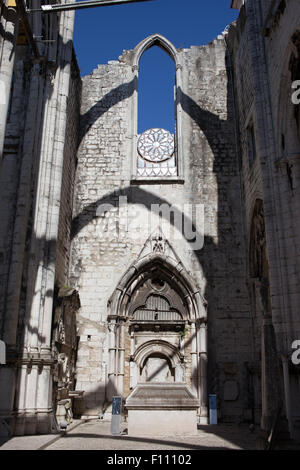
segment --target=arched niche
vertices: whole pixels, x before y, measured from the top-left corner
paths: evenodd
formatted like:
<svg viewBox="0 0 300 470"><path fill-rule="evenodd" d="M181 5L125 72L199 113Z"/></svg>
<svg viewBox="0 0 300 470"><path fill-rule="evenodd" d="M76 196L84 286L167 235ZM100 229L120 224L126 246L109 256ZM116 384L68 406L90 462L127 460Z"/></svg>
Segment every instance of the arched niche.
<svg viewBox="0 0 300 470"><path fill-rule="evenodd" d="M132 357L132 370L136 369L133 379L132 389L137 383L146 382L176 382L181 383L185 382L185 372L184 357L176 347L168 342L163 340L151 340L139 346Z"/></svg>
<svg viewBox="0 0 300 470"><path fill-rule="evenodd" d="M285 159L287 163L293 163L293 157L299 158L300 154L300 104L294 103L292 97L296 90L291 86L296 80L300 80L300 30L296 30L291 37L285 55L281 77L279 90L278 111L277 119L278 123L278 146L280 158Z"/></svg>
<svg viewBox="0 0 300 470"><path fill-rule="evenodd" d="M149 355L146 359L145 363L141 372L141 378L140 382L165 383L170 383L175 382L174 372L174 368L172 368L167 356L161 353L154 353Z"/></svg>
<svg viewBox="0 0 300 470"><path fill-rule="evenodd" d="M172 368L176 368L177 364L182 363L183 357L180 353L176 347L166 341L160 340L153 340L145 343L140 346L135 352L132 359L137 365L141 370L145 365L147 358L154 354L160 354L167 358L170 363Z"/></svg>
<svg viewBox="0 0 300 470"><path fill-rule="evenodd" d="M131 113L131 133L132 175L132 182L136 182L145 180L156 183L160 181L169 181L184 182L183 177L183 151L182 128L182 77L182 66L179 53L173 44L160 34L154 34L141 41L134 49L132 57L132 66L133 80L136 85L133 95ZM175 101L175 118L176 122L175 137L175 148L177 168L177 176L138 177L137 173L137 159L138 123L138 83L139 65L142 54L153 46L158 46L164 51L173 59L176 68Z"/></svg>

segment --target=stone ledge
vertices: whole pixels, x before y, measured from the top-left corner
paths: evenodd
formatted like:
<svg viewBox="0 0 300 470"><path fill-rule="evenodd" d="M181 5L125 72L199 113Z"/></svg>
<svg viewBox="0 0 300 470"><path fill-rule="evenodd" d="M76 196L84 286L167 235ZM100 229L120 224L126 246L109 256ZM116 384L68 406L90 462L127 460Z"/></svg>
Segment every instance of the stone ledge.
<svg viewBox="0 0 300 470"><path fill-rule="evenodd" d="M138 384L137 386L129 396L125 403L125 408L129 410L175 410L184 410L188 409L192 410L196 410L199 406L197 398L193 395L188 386L184 383L145 383L143 384Z"/></svg>
<svg viewBox="0 0 300 470"><path fill-rule="evenodd" d="M146 184L184 184L184 179L180 177L167 177L165 178L161 177L135 177L130 180L131 185Z"/></svg>

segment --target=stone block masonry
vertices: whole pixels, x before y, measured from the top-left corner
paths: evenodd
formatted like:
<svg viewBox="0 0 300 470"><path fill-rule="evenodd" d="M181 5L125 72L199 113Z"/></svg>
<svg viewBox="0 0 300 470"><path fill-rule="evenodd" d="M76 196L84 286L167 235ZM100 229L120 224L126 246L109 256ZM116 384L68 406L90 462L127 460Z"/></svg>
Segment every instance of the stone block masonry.
<svg viewBox="0 0 300 470"><path fill-rule="evenodd" d="M153 181L132 185L132 141L134 137L131 124L136 90L132 86L135 75L132 65L135 51L125 51L118 60L100 66L82 80L81 133L75 189L73 237L71 250L70 283L79 291L82 305L78 318L80 333L77 369L77 388L86 391L85 415L97 415L105 404L109 365L108 302L120 279L138 257L150 235L146 227L140 228L139 236L134 236L131 223L120 239L114 228L122 223L122 213L118 206L119 196L127 197L129 212L134 219L134 211L145 211L146 217L152 203L204 205L204 226L199 227L205 234L203 249L196 251L192 250L186 240L179 241L170 235L169 241L208 304L208 346L209 356L208 391L218 393L223 420L234 420L247 412L243 393L246 388L244 363L252 356L248 332L251 325L245 278L244 244L239 172L236 150L232 86L224 36L222 35L207 46L176 51L182 66L182 85L181 94L184 183ZM235 364L234 372L230 377L239 391L231 401L223 398L227 378L223 371L225 363ZM187 376L198 380L192 369L193 347L186 346ZM128 394L129 375L128 345L125 349L124 393ZM96 216L97 206L104 203L111 204L110 210L100 216ZM169 232L168 222L164 222L165 230ZM125 326L125 336L129 334Z"/></svg>

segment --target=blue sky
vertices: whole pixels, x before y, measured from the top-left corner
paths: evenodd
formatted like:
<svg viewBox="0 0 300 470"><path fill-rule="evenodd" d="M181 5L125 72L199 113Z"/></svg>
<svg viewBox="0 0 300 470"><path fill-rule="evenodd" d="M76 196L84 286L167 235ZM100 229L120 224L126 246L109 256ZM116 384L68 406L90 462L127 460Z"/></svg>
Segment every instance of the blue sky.
<svg viewBox="0 0 300 470"><path fill-rule="evenodd" d="M82 76L89 74L99 64L104 64L111 60L117 60L123 50L132 49L143 39L151 34L160 33L168 39L178 48L207 44L224 30L226 26L236 19L238 11L230 9L231 0L154 0L144 2L88 9L77 11L75 15L75 24L74 43L78 62ZM174 127L173 85L174 81L174 65L171 59L158 48L154 47L146 52L141 58L139 77L139 131L152 127L163 127L172 131Z"/></svg>

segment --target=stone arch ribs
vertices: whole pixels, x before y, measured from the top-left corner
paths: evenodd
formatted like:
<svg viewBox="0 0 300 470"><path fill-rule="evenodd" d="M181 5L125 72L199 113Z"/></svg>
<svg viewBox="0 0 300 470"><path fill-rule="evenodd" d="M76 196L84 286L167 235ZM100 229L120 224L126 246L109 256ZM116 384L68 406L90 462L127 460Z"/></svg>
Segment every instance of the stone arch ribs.
<svg viewBox="0 0 300 470"><path fill-rule="evenodd" d="M182 121L183 109L182 105L183 99L182 88L183 90L182 81L182 66L180 53L170 41L163 36L156 33L144 39L137 45L133 51L131 62L133 75L133 81L136 85L133 94L131 104L131 143L130 150L132 161L132 182L139 181L136 175L137 163L137 153L136 153L138 134L138 94L137 90L138 78L139 64L142 54L153 46L158 46L170 56L175 63L176 71L175 113L176 117L176 142L177 164L177 177L172 177L172 181L174 179L183 182L184 175L183 172L183 125ZM156 177L156 182L159 180Z"/></svg>
<svg viewBox="0 0 300 470"><path fill-rule="evenodd" d="M148 238L135 262L131 264L126 272L120 280L108 302L108 315L121 316L127 319L129 302L132 294L138 285L145 277L150 269L156 267L163 271L172 282L176 284L182 298L186 300L188 306L189 320L207 323L207 303L199 289L195 284L191 276L186 269L173 248L163 233L159 225Z"/></svg>
<svg viewBox="0 0 300 470"><path fill-rule="evenodd" d="M123 276L119 282L108 302L108 308L109 316L128 318L128 309L130 298L138 283L144 278L151 268L156 267L167 275L171 281L175 283L182 296L187 302L189 316L189 320L194 322L196 321L206 323L207 317L206 302L189 274L180 261L164 253L149 253L134 262Z"/></svg>
<svg viewBox="0 0 300 470"><path fill-rule="evenodd" d="M167 358L168 358L174 370L176 366L182 362L183 357L177 349L176 347L166 341L160 340L151 340L144 343L137 348L132 357L134 361L141 370L143 368L149 356L155 352L159 352Z"/></svg>
<svg viewBox="0 0 300 470"><path fill-rule="evenodd" d="M137 70L139 67L139 62L142 55L145 51L154 46L157 46L164 50L174 61L177 68L181 67L179 56L177 50L173 44L160 34L154 34L142 40L134 49L133 64L133 70Z"/></svg>

